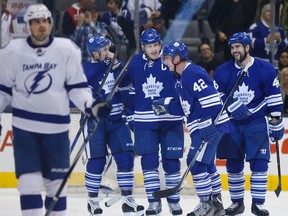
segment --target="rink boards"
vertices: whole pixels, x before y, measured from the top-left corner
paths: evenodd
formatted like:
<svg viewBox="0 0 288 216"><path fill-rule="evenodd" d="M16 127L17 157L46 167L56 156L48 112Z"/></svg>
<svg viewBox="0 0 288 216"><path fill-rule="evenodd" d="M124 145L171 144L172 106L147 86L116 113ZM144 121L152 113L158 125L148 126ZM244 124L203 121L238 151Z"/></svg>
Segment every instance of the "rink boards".
<svg viewBox="0 0 288 216"><path fill-rule="evenodd" d="M11 119L11 113L2 113L1 116L2 132L0 146L0 188L11 188L16 187L17 183L17 178L16 180L14 171L13 148L12 142ZM285 123L285 134L283 138L279 143L280 154L281 162L282 184L282 190L288 191L288 119ZM275 190L278 184L277 168L276 153L276 147L275 143L271 143L271 163L269 163L268 182L268 190ZM84 185L84 177L85 167L82 162L82 158L78 162L76 167L69 181L69 185ZM216 162L218 171L221 175L222 181L222 186L224 190L228 188L227 181L227 177L224 160L217 160ZM79 128L78 121L80 116L75 114L71 116L71 128L70 139L72 143ZM135 162L135 178L136 184L143 185L143 178L141 173L140 162L140 158L138 157ZM250 171L247 163L245 167L246 185L246 189L250 188L249 178L250 180ZM186 149L190 144L190 139L188 133L185 136L185 143ZM74 154L78 151L77 147L81 145L83 141L81 137L74 150ZM185 157L182 161L182 171L186 170L185 161ZM188 184L192 183L191 177L188 178ZM73 159L73 153L71 158Z"/></svg>

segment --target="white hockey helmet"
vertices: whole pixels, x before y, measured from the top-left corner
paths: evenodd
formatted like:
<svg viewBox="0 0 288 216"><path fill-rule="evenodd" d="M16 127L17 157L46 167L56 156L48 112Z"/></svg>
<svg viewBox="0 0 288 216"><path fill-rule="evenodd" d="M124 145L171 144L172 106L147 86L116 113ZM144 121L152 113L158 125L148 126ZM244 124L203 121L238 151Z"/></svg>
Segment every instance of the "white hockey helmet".
<svg viewBox="0 0 288 216"><path fill-rule="evenodd" d="M29 26L30 24L29 22L34 19L44 18L48 19L51 24L51 30L53 26L53 21L51 12L48 9L44 4L31 4L26 10L25 14L24 15L24 20L31 35Z"/></svg>

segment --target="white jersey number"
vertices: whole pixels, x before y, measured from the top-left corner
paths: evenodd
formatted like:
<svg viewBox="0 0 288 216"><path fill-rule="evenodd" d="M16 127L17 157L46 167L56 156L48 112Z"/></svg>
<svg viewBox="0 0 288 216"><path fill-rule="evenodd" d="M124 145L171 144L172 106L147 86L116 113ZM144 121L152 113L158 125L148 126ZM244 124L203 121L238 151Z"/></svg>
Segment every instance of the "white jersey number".
<svg viewBox="0 0 288 216"><path fill-rule="evenodd" d="M196 82L194 82L193 90L195 91L199 91L199 92L208 87L204 81L203 79L200 79Z"/></svg>

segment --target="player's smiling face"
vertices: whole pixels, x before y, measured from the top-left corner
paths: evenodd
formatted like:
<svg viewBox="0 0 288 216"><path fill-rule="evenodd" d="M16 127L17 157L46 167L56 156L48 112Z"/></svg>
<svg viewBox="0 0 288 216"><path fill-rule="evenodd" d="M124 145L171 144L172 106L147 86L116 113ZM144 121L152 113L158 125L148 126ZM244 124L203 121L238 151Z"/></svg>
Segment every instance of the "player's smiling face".
<svg viewBox="0 0 288 216"><path fill-rule="evenodd" d="M158 42L156 43L144 45L144 51L148 58L154 60L158 58L161 50L161 44Z"/></svg>
<svg viewBox="0 0 288 216"><path fill-rule="evenodd" d="M30 28L32 36L38 41L42 41L46 39L50 34L51 28L51 24L47 18L41 18L37 19L32 19L30 22Z"/></svg>
<svg viewBox="0 0 288 216"><path fill-rule="evenodd" d="M230 45L231 54L234 58L237 62L238 61L242 62L244 60L245 56L246 52L245 54L245 49L241 43L234 43Z"/></svg>

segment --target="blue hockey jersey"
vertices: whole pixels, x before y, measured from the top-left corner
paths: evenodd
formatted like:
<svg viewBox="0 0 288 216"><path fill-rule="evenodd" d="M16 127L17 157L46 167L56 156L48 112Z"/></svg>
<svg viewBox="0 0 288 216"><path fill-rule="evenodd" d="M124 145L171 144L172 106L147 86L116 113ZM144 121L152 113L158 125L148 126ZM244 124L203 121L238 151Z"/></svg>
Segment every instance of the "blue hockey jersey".
<svg viewBox="0 0 288 216"><path fill-rule="evenodd" d="M130 89L131 85L135 88L135 96L131 98L134 100L134 120L134 126L139 128L143 128L156 129L169 127L178 124L184 120L182 116L167 114L159 116L155 115L155 114L152 108L152 101L161 98L169 97L173 97L173 98L177 96L174 87L175 82L172 75L169 70L162 62L160 57L155 60L148 60L143 52L134 56L132 60L127 69L127 73L123 80L121 84L122 90L126 88L126 90Z"/></svg>
<svg viewBox="0 0 288 216"><path fill-rule="evenodd" d="M175 86L177 94L178 92L180 102L185 115L187 118L187 127L190 134L198 129L198 122L201 118L210 117L214 120L220 111L222 107L222 102L220 98L220 95L215 88L212 80L209 76L207 72L201 67L190 62L188 62L182 74L178 79ZM229 118L225 110L222 114L217 122L215 122L218 128L225 132L229 132L229 124L223 124L229 122ZM169 111L174 111L171 109L177 109L176 102Z"/></svg>
<svg viewBox="0 0 288 216"><path fill-rule="evenodd" d="M251 122L261 116L264 116L270 114L274 116L280 116L282 111L283 105L282 98L280 92L279 81L277 76L276 71L272 64L268 62L252 57L251 60L252 65L248 68L247 73L243 78L233 95L233 99L237 99L243 102L249 109L252 114L248 119L237 121L237 123L247 123ZM214 78L218 91L222 94L223 98L223 102L227 98L242 71L240 67L233 61L229 61L219 66L215 71L213 78Z"/></svg>
<svg viewBox="0 0 288 216"><path fill-rule="evenodd" d="M83 65L84 71L88 81L88 85L92 88L93 95L97 97L96 92L97 92L108 69L110 62L109 60L106 61L106 60L99 63L93 63L87 62L83 63ZM112 105L112 109L110 114L109 117L110 120L118 120L122 118L123 106L120 93L116 92L113 97L111 103ZM119 68L115 71L111 70L109 73L107 78L100 92L100 96L105 99L111 91L112 87L114 86L115 80L116 79L115 74L119 72L119 70L123 67L117 67Z"/></svg>

